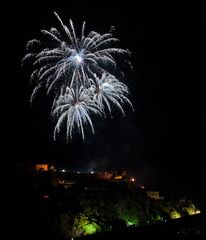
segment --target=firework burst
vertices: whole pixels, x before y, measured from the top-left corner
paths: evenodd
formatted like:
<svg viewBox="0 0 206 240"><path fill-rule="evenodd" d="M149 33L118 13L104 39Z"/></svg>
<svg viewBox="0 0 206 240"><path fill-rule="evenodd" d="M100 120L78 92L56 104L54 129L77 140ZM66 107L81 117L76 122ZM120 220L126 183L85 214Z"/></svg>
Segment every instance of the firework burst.
<svg viewBox="0 0 206 240"><path fill-rule="evenodd" d="M94 133L94 129L90 115L93 113L98 114L105 114L105 105L111 114L111 103L120 109L124 115L123 103L126 102L133 106L127 97L128 93L128 89L126 85L119 81L116 77L111 74L116 70L116 64L115 57L119 54L124 55L130 53L122 48L113 47L113 43L120 41L110 33L100 34L94 31L90 31L86 36L85 31L85 22L83 23L80 36L75 32L74 26L71 19L68 27L64 24L58 14L54 13L58 20L60 25L59 29L53 27L49 30L42 30L43 40L34 39L29 41L26 48L28 52L24 57L22 61L24 63L29 61L33 63L33 71L31 75L31 80L35 85L31 98L31 102L40 88L45 87L48 94L52 92L55 96L53 106L52 115L58 120L54 132L54 138L58 134L63 123L66 122L67 130L67 138L71 140L75 127L80 131L83 139L85 138L84 133L84 125L89 124Z"/></svg>
<svg viewBox="0 0 206 240"><path fill-rule="evenodd" d="M107 107L111 115L112 115L111 106L110 102L111 103L117 107L122 113L124 115L126 114L125 113L123 109L123 104L126 102L133 108L132 104L128 98L126 97L129 93L128 87L123 83L119 81L116 77L110 74L105 73L104 72L100 78L95 75L95 85L92 85L92 89L94 93L94 94L93 98L95 102L102 110L105 114L105 106Z"/></svg>
<svg viewBox="0 0 206 240"><path fill-rule="evenodd" d="M59 134L60 130L61 127L64 122L66 122L67 134L67 140L72 138L72 134L75 128L77 127L77 128L81 134L83 139L85 138L84 131L84 127L82 127L86 124L89 124L94 134L94 130L92 121L90 117L91 112L92 113L97 114L101 114L101 110L98 106L92 99L93 96L91 91L83 86L82 85L79 89L75 89L67 87L64 94L62 90L62 93L55 102L55 107L53 111L53 114L58 120L54 130L54 138L56 138L56 135Z"/></svg>

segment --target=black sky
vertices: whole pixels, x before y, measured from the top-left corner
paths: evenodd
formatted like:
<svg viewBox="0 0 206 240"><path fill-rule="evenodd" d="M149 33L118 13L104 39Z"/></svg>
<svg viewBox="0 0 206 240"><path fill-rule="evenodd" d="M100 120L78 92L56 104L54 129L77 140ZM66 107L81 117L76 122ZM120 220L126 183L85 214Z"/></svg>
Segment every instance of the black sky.
<svg viewBox="0 0 206 240"><path fill-rule="evenodd" d="M72 4L66 3L45 5L40 4L14 5L8 3L3 8L4 15L2 23L4 31L2 48L4 61L3 70L3 104L2 116L4 120L3 129L6 134L5 139L6 161L11 166L18 162L29 162L55 161L60 166L67 165L71 168L90 169L128 169L138 177L146 186L170 191L191 192L199 196L204 196L205 169L204 165L205 159L205 86L206 26L205 16L199 7L199 11L185 9L183 11L174 6L165 6L148 9L133 5L109 6L90 5ZM132 61L135 72L128 73L126 81L131 93L131 99L134 105L135 113L128 108L126 118L117 113L113 119L99 120L95 123L96 134L88 136L85 142L77 140L67 145L63 140L53 141L52 131L54 126L49 116L49 99L42 95L31 108L29 104L29 98L31 91L28 68L22 68L21 60L26 52L25 48L27 41L38 36L41 29L48 29L52 26L57 26L57 20L52 13L55 9L66 24L71 17L78 29L83 20L87 20L87 30L93 29L102 32L108 31L111 25L115 25L115 34L119 38L122 47L131 49L132 55Z"/></svg>

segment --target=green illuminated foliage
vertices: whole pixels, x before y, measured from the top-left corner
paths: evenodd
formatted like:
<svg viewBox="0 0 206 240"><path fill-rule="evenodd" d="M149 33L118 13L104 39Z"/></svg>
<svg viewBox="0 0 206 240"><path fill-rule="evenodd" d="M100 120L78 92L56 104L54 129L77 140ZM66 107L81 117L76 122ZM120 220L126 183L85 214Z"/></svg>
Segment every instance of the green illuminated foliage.
<svg viewBox="0 0 206 240"><path fill-rule="evenodd" d="M100 231L101 229L99 225L95 222L95 219L91 219L84 213L80 213L75 217L72 230L72 234L75 238L76 237L84 235L93 234Z"/></svg>

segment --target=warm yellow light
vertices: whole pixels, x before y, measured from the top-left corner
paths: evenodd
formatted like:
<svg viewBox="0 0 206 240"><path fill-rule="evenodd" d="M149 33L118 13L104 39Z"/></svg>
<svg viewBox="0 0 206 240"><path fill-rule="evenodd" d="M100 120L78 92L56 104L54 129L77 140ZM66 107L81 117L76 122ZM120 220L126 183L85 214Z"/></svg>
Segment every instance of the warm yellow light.
<svg viewBox="0 0 206 240"><path fill-rule="evenodd" d="M182 217L180 213L175 210L174 210L170 212L170 215L172 219L174 219Z"/></svg>
<svg viewBox="0 0 206 240"><path fill-rule="evenodd" d="M36 164L36 169L37 171L40 170L48 171L48 164Z"/></svg>
<svg viewBox="0 0 206 240"><path fill-rule="evenodd" d="M119 176L115 176L114 179L119 180L117 179L122 179L122 175L117 175Z"/></svg>
<svg viewBox="0 0 206 240"><path fill-rule="evenodd" d="M64 180L58 179L58 183L60 184L64 184L66 182Z"/></svg>
<svg viewBox="0 0 206 240"><path fill-rule="evenodd" d="M193 215L201 213L200 212L200 210L195 208L194 205L190 207L186 207L185 209L189 215Z"/></svg>

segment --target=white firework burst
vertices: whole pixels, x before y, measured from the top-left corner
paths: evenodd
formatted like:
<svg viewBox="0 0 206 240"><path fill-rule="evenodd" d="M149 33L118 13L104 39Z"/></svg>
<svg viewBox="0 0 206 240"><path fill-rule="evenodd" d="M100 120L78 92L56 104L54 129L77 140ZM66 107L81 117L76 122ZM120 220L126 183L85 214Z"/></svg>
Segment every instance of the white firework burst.
<svg viewBox="0 0 206 240"><path fill-rule="evenodd" d="M46 86L48 94L52 90L60 89L63 84L65 84L70 87L90 86L92 84L91 80L94 73L101 73L108 70L108 65L110 70L116 67L116 63L114 57L115 54L125 54L129 51L118 48L111 47L112 43L119 41L118 39L113 37L111 33L102 34L92 31L86 36L85 33L85 21L82 26L81 36L77 37L72 20L70 20L69 28L65 25L57 14L56 12L55 14L59 21L61 26L60 31L53 27L49 30L43 30L41 31L50 42L47 42L34 39L28 42L27 47L28 51L32 51L25 55L23 62L27 61L31 59L35 68L31 76L32 80L36 75L37 79L37 86L35 91L39 89L44 83ZM35 48L38 44L39 48ZM39 50L36 53L35 50Z"/></svg>
<svg viewBox="0 0 206 240"><path fill-rule="evenodd" d="M84 125L89 125L94 133L93 124L91 118L91 114L106 115L105 105L111 115L111 104L117 106L124 115L123 105L126 101L132 108L132 105L128 98L128 89L126 85L120 81L113 75L116 69L116 62L115 57L119 54L124 55L129 53L129 51L117 47L113 47L113 43L120 41L110 33L101 34L94 31L85 34L85 21L82 26L81 35L76 33L72 20L69 21L69 26L65 26L58 14L54 12L58 20L60 25L59 29L53 27L49 30L42 30L41 32L43 35L41 40L36 39L30 40L27 44L27 49L28 53L24 56L22 62L32 62L34 68L30 79L35 85L31 98L31 103L41 87L46 87L48 95L51 91L54 95L52 114L57 121L54 131L54 140L59 133L62 126L66 123L66 131L67 140L72 139L72 135L76 127L84 140L85 138Z"/></svg>
<svg viewBox="0 0 206 240"><path fill-rule="evenodd" d="M111 108L110 103L111 103L119 108L118 109L123 113L121 114L125 115L125 113L123 109L123 104L126 102L133 108L132 104L128 98L126 97L129 93L128 87L123 83L119 81L116 77L112 75L107 73L103 73L101 77L102 78L100 78L95 75L95 84L91 87L93 91L94 95L94 100L96 103L102 110L105 114L105 104L108 109L111 115Z"/></svg>
<svg viewBox="0 0 206 240"><path fill-rule="evenodd" d="M89 124L91 128L93 133L94 133L93 122L92 124L91 116L90 118L91 113L99 115L101 114L101 111L99 107L95 103L93 100L93 96L92 91L81 86L78 90L73 88L66 87L65 93L64 94L62 89L62 91L55 103L54 109L52 114L58 118L58 120L54 130L54 138L56 138L56 135L59 134L61 127L64 122L66 122L67 134L67 140L72 139L72 134L74 129L77 127L82 136L83 139L85 139L84 130L84 126L85 124Z"/></svg>

